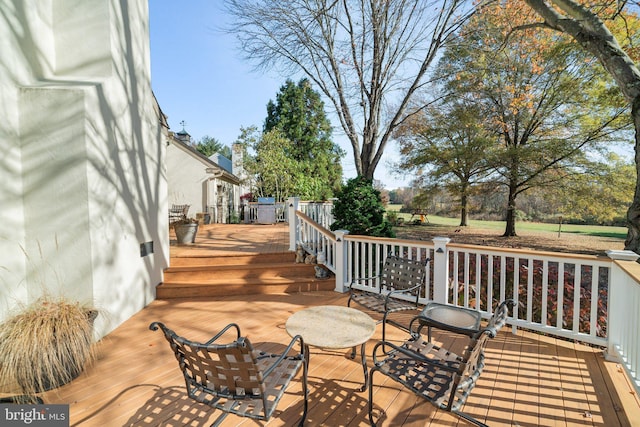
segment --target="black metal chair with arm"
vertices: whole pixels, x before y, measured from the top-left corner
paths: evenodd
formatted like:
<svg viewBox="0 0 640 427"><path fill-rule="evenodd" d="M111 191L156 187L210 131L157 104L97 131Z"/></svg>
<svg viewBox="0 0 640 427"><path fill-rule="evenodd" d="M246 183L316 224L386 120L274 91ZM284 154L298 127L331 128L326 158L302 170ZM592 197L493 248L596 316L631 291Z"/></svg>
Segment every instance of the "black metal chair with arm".
<svg viewBox="0 0 640 427"><path fill-rule="evenodd" d="M303 426L306 417L308 404L307 372L308 368L308 358L302 338L298 336L293 338L282 354L269 354L255 350L249 340L241 335L239 326L233 323L228 325L206 343L194 342L180 336L160 322L154 322L149 325L151 330L162 330L174 353L184 377L188 396L198 402L203 403L223 411L222 415L214 422L213 427L219 425L229 413L241 416L265 421L270 419L290 382L301 369L304 400L304 410L298 426ZM228 330L236 330L235 339L229 343L224 344L217 342ZM300 352L289 355L296 343L300 345Z"/></svg>
<svg viewBox="0 0 640 427"><path fill-rule="evenodd" d="M425 285L426 270L430 258L423 261L409 259L391 255L385 259L383 267L379 276L354 279L349 288L350 293L347 305L351 306L352 302L366 309L382 314L382 340L386 340L386 324L389 323L408 331L408 327L390 319L389 314L403 311L419 309L418 303ZM379 279L380 283L378 290L366 290L353 288L355 284Z"/></svg>
<svg viewBox="0 0 640 427"><path fill-rule="evenodd" d="M476 425L486 427L486 425L461 411L462 407L485 367L485 347L489 338L494 338L507 320L509 310L514 304L513 300L507 300L499 304L486 326L472 335L467 345L460 355L432 343L422 337L421 328L430 326L469 337L468 334L458 328L448 328L442 324L436 325L430 324L428 320L418 315L412 321L410 327L412 331L410 338L400 346L389 342L379 342L373 349L374 366L370 369L369 382L369 419L372 426L376 426L373 415L373 383L374 373L378 372L391 378L440 409L450 412ZM377 354L380 347L392 349L384 354L382 360L378 360Z"/></svg>

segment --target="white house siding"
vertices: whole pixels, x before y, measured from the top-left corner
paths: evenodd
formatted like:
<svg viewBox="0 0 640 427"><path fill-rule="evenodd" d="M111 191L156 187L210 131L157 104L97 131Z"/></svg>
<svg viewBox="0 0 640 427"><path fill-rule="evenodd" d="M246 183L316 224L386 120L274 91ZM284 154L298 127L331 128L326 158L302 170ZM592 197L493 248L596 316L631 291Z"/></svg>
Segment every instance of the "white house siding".
<svg viewBox="0 0 640 427"><path fill-rule="evenodd" d="M189 149L184 148L177 143L171 143L167 148L167 176L169 184L169 194L168 196L170 204L186 204L190 205L189 215L195 217L196 213L204 212L207 202L207 190L209 186L214 187L213 183L208 184L209 178L213 176L206 171L207 167L210 167L194 156Z"/></svg>
<svg viewBox="0 0 640 427"><path fill-rule="evenodd" d="M168 195L169 205L190 205L188 215L195 218L197 213L208 213L212 214L211 222L217 222L226 223L229 215L228 208L229 200L233 201L236 196L238 185L238 178L223 169L214 161L201 155L184 143L175 138L170 138L167 153L166 163L167 167ZM222 209L214 210L213 206L222 204Z"/></svg>
<svg viewBox="0 0 640 427"><path fill-rule="evenodd" d="M96 336L104 336L155 298L155 286L162 281L162 270L168 265L169 249L167 206L167 188L164 164L166 145L151 89L147 0L128 1L82 0L0 0L0 122L0 142L3 154L0 161L0 319L45 293L94 304L103 312L96 321ZM153 242L153 253L142 257L140 250L143 242Z"/></svg>

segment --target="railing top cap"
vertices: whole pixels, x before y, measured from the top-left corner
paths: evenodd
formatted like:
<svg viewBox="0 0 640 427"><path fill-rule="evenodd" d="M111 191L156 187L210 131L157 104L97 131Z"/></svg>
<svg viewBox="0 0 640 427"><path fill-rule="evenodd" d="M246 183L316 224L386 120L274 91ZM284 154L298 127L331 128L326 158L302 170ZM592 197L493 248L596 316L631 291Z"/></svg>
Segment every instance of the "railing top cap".
<svg viewBox="0 0 640 427"><path fill-rule="evenodd" d="M445 244L451 241L452 240L448 237L440 236L439 237L435 237L431 240L435 243L445 243Z"/></svg>
<svg viewBox="0 0 640 427"><path fill-rule="evenodd" d="M612 259L617 260L636 261L640 256L640 255L630 250L609 250L605 253Z"/></svg>

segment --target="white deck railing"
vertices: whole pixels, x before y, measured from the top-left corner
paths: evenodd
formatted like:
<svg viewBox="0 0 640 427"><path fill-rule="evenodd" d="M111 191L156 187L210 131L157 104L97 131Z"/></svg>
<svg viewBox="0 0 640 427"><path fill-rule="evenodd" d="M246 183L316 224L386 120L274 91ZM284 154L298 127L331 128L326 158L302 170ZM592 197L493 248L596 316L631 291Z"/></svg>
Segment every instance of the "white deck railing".
<svg viewBox="0 0 640 427"><path fill-rule="evenodd" d="M295 231L290 234L290 250L296 250L298 245L302 246L306 252L316 255L318 263L324 265L334 273L338 267L337 249L339 242L335 234L329 230L319 225L304 213L298 211L293 216L297 220L290 222L290 231L293 223L295 223Z"/></svg>
<svg viewBox="0 0 640 427"><path fill-rule="evenodd" d="M298 205L298 209L305 214L324 229L329 230L330 226L334 221L333 212L333 204L330 202L308 202L300 201Z"/></svg>
<svg viewBox="0 0 640 427"><path fill-rule="evenodd" d="M640 266L637 262L637 255L629 251L611 251L607 254L616 260L612 265L611 285L609 291L609 307L607 320L608 326L608 340L606 353L608 358L619 361L634 385L637 393L640 393L640 284L638 278L640 274Z"/></svg>
<svg viewBox="0 0 640 427"><path fill-rule="evenodd" d="M413 259L425 260L430 258L425 290L420 302L433 300L470 308L480 311L484 317L489 317L497 303L507 298L513 298L517 303L510 323L514 326L533 330L567 339L575 340L607 348L608 356L619 358L640 393L640 308L640 266L634 261L639 256L629 251L610 252L608 257L496 248L450 243L449 238L435 238L432 242L357 236L351 236L344 230L332 232L315 222L310 216L299 211L299 202L294 198L289 202L290 248L293 252L299 244L308 252L318 255L318 262L324 265L335 274L337 292L344 292L354 278L377 276L387 255L392 253ZM379 289L378 279L371 279L359 288Z"/></svg>
<svg viewBox="0 0 640 427"><path fill-rule="evenodd" d="M252 223L259 222L259 217L258 213L259 209L259 203L255 202L249 202L249 203L242 205L241 208L243 211L243 217L244 223ZM288 217L287 219L288 210L285 202L277 202L273 205L275 220L277 222L288 222Z"/></svg>
<svg viewBox="0 0 640 427"><path fill-rule="evenodd" d="M597 345L606 346L606 335L607 291L610 283L612 259L574 254L568 254L464 245L448 244L446 264L449 291L447 302L469 307L488 313L497 301L512 297L517 303L512 315L511 324L562 337ZM487 301L493 302L491 306L487 306Z"/></svg>

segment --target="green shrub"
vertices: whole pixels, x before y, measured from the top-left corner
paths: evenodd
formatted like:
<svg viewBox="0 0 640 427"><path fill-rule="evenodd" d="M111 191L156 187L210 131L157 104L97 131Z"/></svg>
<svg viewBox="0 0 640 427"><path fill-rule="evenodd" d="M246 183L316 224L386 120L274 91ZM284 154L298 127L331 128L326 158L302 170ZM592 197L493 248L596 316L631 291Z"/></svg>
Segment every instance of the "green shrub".
<svg viewBox="0 0 640 427"><path fill-rule="evenodd" d="M381 201L380 192L373 187L372 181L362 177L357 177L348 181L337 193L337 198L334 202L333 213L335 221L331 226L331 230L348 230L350 234L383 237L395 237L395 234L390 223L385 217L385 209Z"/></svg>
<svg viewBox="0 0 640 427"><path fill-rule="evenodd" d="M398 223L398 221L399 215L397 211L387 211L387 220L393 225L397 225Z"/></svg>

